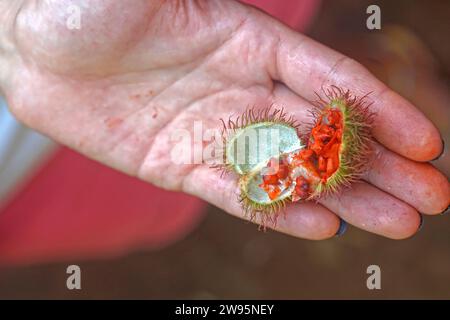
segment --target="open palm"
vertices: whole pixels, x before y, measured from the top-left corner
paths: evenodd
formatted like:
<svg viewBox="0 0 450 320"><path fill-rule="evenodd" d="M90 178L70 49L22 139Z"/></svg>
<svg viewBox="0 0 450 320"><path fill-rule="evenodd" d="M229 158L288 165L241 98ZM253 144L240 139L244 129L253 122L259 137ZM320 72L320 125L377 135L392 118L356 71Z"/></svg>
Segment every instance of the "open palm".
<svg viewBox="0 0 450 320"><path fill-rule="evenodd" d="M376 115L374 134L377 141L371 168L363 182L335 197L324 199L317 203L298 203L288 206L286 218L280 219L276 229L302 238L321 239L333 236L339 227L340 217L357 227L392 238L405 238L415 233L420 223L420 213L435 214L444 211L449 204L450 190L448 180L429 164L420 162L434 159L442 150L441 138L434 126L413 106L376 79L358 63L284 26L272 18L254 9L233 1L70 1L28 1L0 4L2 24L0 49L1 85L13 113L26 124L96 160L164 188L183 191L200 197L234 215L243 216L237 195L236 177L229 175L223 177L205 164L175 164L170 154L176 142L171 138L174 131L183 129L193 132L195 121L201 121L204 130L219 128L219 119L241 114L250 105L263 106L273 103L283 107L301 121L308 121L309 100L324 86L335 85L350 89L356 96L371 92L372 108ZM81 13L81 29L67 28L68 5L77 5Z"/></svg>

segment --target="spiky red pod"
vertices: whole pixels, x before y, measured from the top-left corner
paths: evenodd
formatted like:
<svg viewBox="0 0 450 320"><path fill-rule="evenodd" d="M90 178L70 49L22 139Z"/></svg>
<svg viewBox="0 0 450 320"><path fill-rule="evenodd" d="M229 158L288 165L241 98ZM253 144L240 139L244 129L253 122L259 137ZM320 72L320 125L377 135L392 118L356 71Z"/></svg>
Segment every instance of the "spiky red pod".
<svg viewBox="0 0 450 320"><path fill-rule="evenodd" d="M302 136L307 146L296 155L296 166L306 166L313 175L310 181L314 186L307 197L300 195L295 199L315 199L328 194L338 192L343 186L350 186L352 182L359 180L368 167L372 148L372 136L371 131L374 115L369 109L370 104L367 100L367 95L360 97L353 96L349 90L344 90L332 85L331 89L323 90L323 96L318 95L318 100L314 103L315 107L312 111L314 121Z"/></svg>
<svg viewBox="0 0 450 320"><path fill-rule="evenodd" d="M323 92L312 111L313 121L299 129L304 133L298 135L297 124L293 118L288 116L281 110L267 108L258 112L251 108L235 121L230 120L224 124L224 162L226 168L240 175L239 183L241 191L241 200L245 209L254 217L260 212L260 221L263 225L268 221L274 224L279 211L287 201L312 200L328 194L338 192L340 188L360 179L367 166L371 151L371 128L374 114L369 111L369 104L366 100L366 96L359 98L351 95L349 91L333 86ZM265 130L280 138L276 149L270 149L259 140ZM247 142L248 136L258 138L256 142ZM241 156L245 158L244 162L237 161ZM257 153L251 148L256 146ZM271 143L276 139L272 138Z"/></svg>

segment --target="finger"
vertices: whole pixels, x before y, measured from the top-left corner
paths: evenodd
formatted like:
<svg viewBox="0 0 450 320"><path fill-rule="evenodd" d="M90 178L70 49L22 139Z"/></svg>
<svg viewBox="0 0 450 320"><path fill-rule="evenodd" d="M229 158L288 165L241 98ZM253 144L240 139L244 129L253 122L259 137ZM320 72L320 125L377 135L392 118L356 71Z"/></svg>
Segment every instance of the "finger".
<svg viewBox="0 0 450 320"><path fill-rule="evenodd" d="M370 169L366 175L366 180L383 190L406 202L421 212L428 214L439 213L443 211L447 208L449 200L449 185L447 179L437 170L429 164L421 163L407 159L384 148L379 144L374 142L374 151ZM273 96L274 94L273 102L284 107L290 112L294 113L296 118L302 121L307 121L309 114L304 111L312 107L309 103L295 94L285 86L281 84L277 84L274 89Z"/></svg>
<svg viewBox="0 0 450 320"><path fill-rule="evenodd" d="M366 180L381 189L410 204L420 212L426 214L437 214L442 212L448 207L450 200L450 185L446 177L430 164L411 161L382 147L381 145L374 143L375 151L371 163L371 168L367 173Z"/></svg>
<svg viewBox="0 0 450 320"><path fill-rule="evenodd" d="M355 226L364 230L390 238L395 239L402 239L407 238L414 234L419 228L421 221L421 217L415 209L402 201L364 182L353 184L352 188L348 190L344 190L341 194L321 199L320 203L337 214L346 221Z"/></svg>
<svg viewBox="0 0 450 320"><path fill-rule="evenodd" d="M308 99L315 99L314 92L320 92L323 87L334 85L350 90L355 95L362 96L372 91L369 98L373 103L370 108L376 114L373 133L376 139L390 149L408 158L419 161L427 161L433 159L440 154L443 147L441 138L437 129L422 113L406 100L388 88L361 65L353 60L303 35L299 34L280 24L272 22L270 31L278 39L273 60L268 62L268 68L273 78L284 83L296 93ZM265 16L260 19L267 19Z"/></svg>
<svg viewBox="0 0 450 320"><path fill-rule="evenodd" d="M340 219L329 210L318 204L312 203L299 204L288 205L286 209L285 215L281 214L278 219L277 223L274 227L269 224L268 227L287 234L301 238L315 240L326 239L335 236L340 226ZM184 179L183 186L184 191L199 197L211 203L233 215L241 218L245 218L243 210L238 200L239 191L236 183L237 177L233 174L227 174L221 177L221 173L206 166L199 166L192 170L190 174Z"/></svg>

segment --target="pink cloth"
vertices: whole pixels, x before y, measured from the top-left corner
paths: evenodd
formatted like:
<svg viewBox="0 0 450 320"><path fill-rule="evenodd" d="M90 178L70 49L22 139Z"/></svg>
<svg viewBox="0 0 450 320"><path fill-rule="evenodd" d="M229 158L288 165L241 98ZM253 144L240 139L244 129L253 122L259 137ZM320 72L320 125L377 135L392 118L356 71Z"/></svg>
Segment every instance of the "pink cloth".
<svg viewBox="0 0 450 320"><path fill-rule="evenodd" d="M15 264L32 263L53 260L113 256L138 248L159 248L168 244L187 234L201 219L204 213L205 203L198 199L184 194L170 192L159 189L136 179L124 175L66 149L61 149L48 163L9 204L0 214L0 264ZM245 2L255 5L297 30L303 30L308 26L318 7L318 0L287 0L283 1L271 0L250 0Z"/></svg>
<svg viewBox="0 0 450 320"><path fill-rule="evenodd" d="M159 248L187 234L200 220L204 213L205 203L196 198L184 194L162 190L142 181L118 172L67 149L62 148L35 176L21 192L9 204L0 214L0 264L37 262L45 260L111 256L121 254L133 248Z"/></svg>
<svg viewBox="0 0 450 320"><path fill-rule="evenodd" d="M242 0L241 2L249 4L259 8L279 20L283 22L292 28L299 31L305 31L310 25L320 6L320 0Z"/></svg>

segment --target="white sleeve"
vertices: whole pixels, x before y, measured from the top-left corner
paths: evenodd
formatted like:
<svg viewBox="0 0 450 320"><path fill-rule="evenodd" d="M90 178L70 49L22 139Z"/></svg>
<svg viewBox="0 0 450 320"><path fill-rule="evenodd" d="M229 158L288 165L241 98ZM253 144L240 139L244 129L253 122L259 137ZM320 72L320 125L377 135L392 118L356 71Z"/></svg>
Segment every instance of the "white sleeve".
<svg viewBox="0 0 450 320"><path fill-rule="evenodd" d="M56 144L49 139L26 127L17 122L9 112L4 99L0 96L0 206L4 203L7 197L15 187L20 187L20 183L26 180L27 176L32 173L35 168L44 161L46 157L50 155Z"/></svg>

